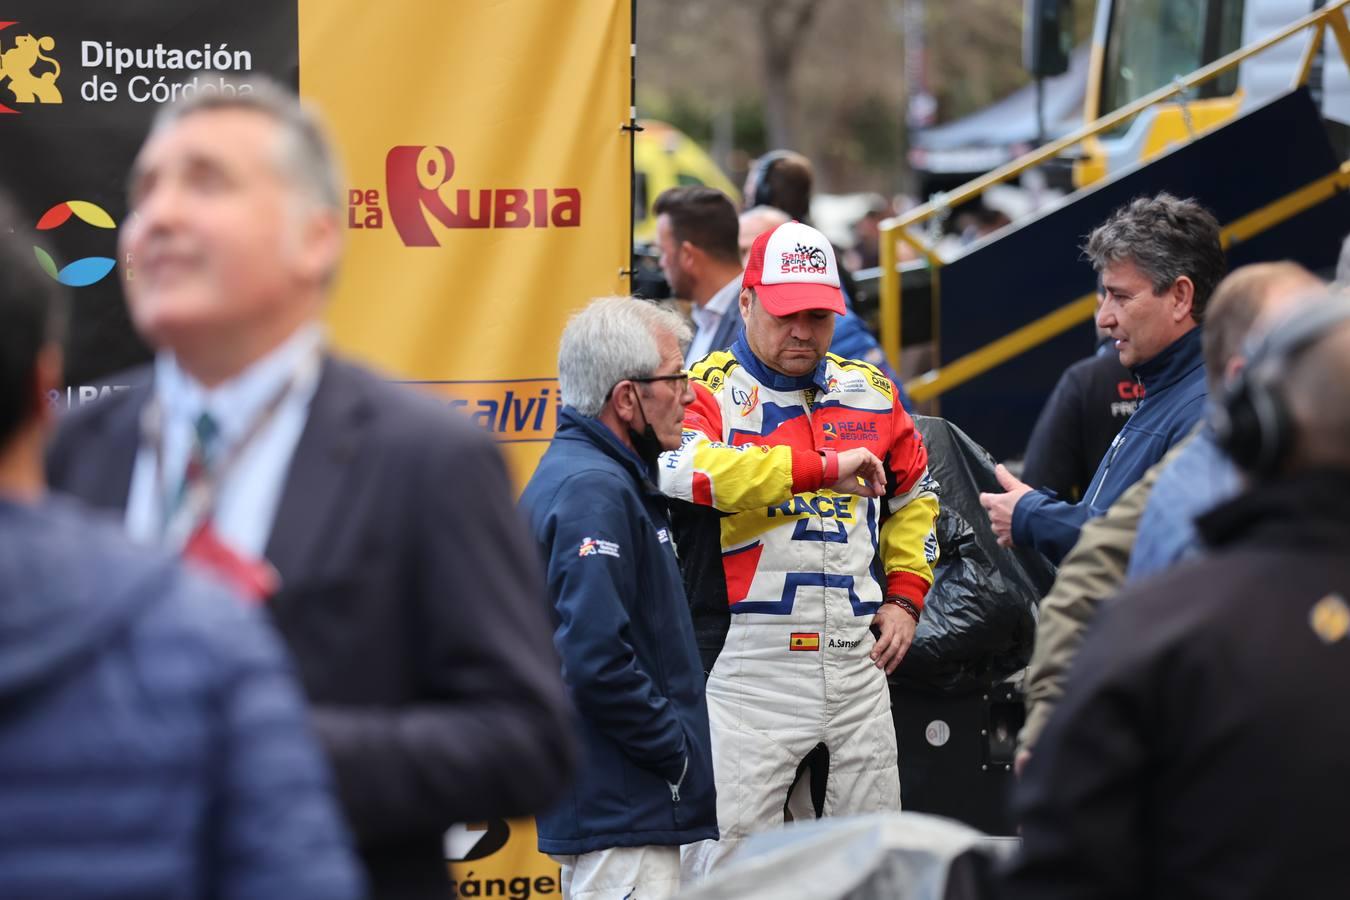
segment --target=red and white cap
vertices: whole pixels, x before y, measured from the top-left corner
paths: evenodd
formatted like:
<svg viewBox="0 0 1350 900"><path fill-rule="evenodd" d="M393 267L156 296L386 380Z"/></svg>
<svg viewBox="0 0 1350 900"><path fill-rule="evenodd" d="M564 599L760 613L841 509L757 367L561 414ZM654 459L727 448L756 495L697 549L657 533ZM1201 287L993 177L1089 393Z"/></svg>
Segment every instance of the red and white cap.
<svg viewBox="0 0 1350 900"><path fill-rule="evenodd" d="M742 282L742 289L753 287L765 310L775 316L787 316L806 310L823 309L844 315L845 306L833 247L823 233L794 219L758 236L751 248Z"/></svg>

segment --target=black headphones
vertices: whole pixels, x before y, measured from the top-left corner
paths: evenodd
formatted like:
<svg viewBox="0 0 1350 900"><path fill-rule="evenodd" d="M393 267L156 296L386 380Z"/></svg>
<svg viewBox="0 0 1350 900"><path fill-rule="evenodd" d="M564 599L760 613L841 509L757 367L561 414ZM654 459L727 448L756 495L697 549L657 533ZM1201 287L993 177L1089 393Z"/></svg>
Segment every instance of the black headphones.
<svg viewBox="0 0 1350 900"><path fill-rule="evenodd" d="M794 155L789 151L780 149L767 152L757 159L752 170L751 180L754 186L754 193L750 207L767 206L778 206L773 201L768 184L768 175L774 165Z"/></svg>
<svg viewBox="0 0 1350 900"><path fill-rule="evenodd" d="M1241 469L1254 475L1268 477L1276 474L1292 447L1294 422L1282 387L1290 365L1336 326L1350 319L1350 297L1338 296L1318 301L1277 325L1262 338L1248 341L1245 347L1246 366L1225 389L1221 404L1213 406L1211 419L1217 442Z"/></svg>

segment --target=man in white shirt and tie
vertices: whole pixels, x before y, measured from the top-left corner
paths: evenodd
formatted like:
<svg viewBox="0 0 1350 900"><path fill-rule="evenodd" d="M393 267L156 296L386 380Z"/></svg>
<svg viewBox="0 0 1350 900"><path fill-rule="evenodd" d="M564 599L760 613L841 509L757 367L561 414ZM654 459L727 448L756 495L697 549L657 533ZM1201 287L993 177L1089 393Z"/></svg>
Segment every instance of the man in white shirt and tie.
<svg viewBox="0 0 1350 900"><path fill-rule="evenodd" d="M738 245L739 221L732 200L719 191L703 186L684 186L666 190L657 198L654 208L657 215L657 242L661 252L660 264L674 295L693 302L692 316L696 330L685 356L686 367L715 350L727 349L732 345L743 327L738 305L742 269Z"/></svg>
<svg viewBox="0 0 1350 900"><path fill-rule="evenodd" d="M316 116L289 90L253 74L247 91L201 93L160 109L130 176L130 215L121 230L131 320L156 353L153 365L126 375L130 388L67 414L47 455L51 484L97 507L120 514L134 537L174 549L214 570L263 606L287 646L308 705L309 720L334 772L336 789L376 898L443 898L450 892L442 837L451 824L531 814L551 807L568 780L573 752L569 709L550 637L545 586L499 450L491 437L435 399L341 358L326 346L320 321L341 255L343 191L336 161Z"/></svg>

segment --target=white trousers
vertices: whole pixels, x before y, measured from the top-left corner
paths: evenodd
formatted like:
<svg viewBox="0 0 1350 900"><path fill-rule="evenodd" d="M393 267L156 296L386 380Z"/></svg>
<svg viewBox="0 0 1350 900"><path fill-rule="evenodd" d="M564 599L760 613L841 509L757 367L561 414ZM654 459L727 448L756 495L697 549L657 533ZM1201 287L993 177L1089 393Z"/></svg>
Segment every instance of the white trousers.
<svg viewBox="0 0 1350 900"><path fill-rule="evenodd" d="M552 855L553 859L561 865L562 892L565 900L666 900L678 895L680 887L680 848L676 846L642 846L612 848L579 855Z"/></svg>
<svg viewBox="0 0 1350 900"><path fill-rule="evenodd" d="M899 811L901 803L896 740L884 678L877 669L877 684L833 708L824 725L809 704L798 701L799 721L784 721L784 717L768 718L763 705L748 704L740 697L718 689L716 670L709 682L708 696L720 840L698 842L682 848L684 884L692 886L704 879L752 834L782 826L785 802L796 819L814 818L808 787L800 782L788 801L799 763L822 742L830 753L822 815L831 816Z"/></svg>

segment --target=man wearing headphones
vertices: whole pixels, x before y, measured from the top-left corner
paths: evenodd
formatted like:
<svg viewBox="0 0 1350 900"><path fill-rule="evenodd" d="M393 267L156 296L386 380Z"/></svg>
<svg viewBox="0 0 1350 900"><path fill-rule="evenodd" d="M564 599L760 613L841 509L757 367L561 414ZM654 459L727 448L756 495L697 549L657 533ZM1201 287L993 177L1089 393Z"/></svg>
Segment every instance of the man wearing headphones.
<svg viewBox="0 0 1350 900"><path fill-rule="evenodd" d="M1333 691L1350 681L1350 368L1350 297L1320 297L1290 313L1249 349L1247 368L1229 385L1213 419L1219 444L1245 474L1246 492L1202 517L1197 525L1212 554L1126 591L1104 610L1084 645L1061 705L1052 718L1015 794L1024 845L1008 877L1008 897L1316 897L1342 894L1350 836L1344 817L1350 801L1345 755L1350 739L1350 708Z"/></svg>
<svg viewBox="0 0 1350 900"><path fill-rule="evenodd" d="M791 218L806 222L810 220L810 204L813 187L813 169L808 158L792 151L779 149L767 152L756 160L748 171L743 193L746 209L761 206L775 207L784 211Z"/></svg>

